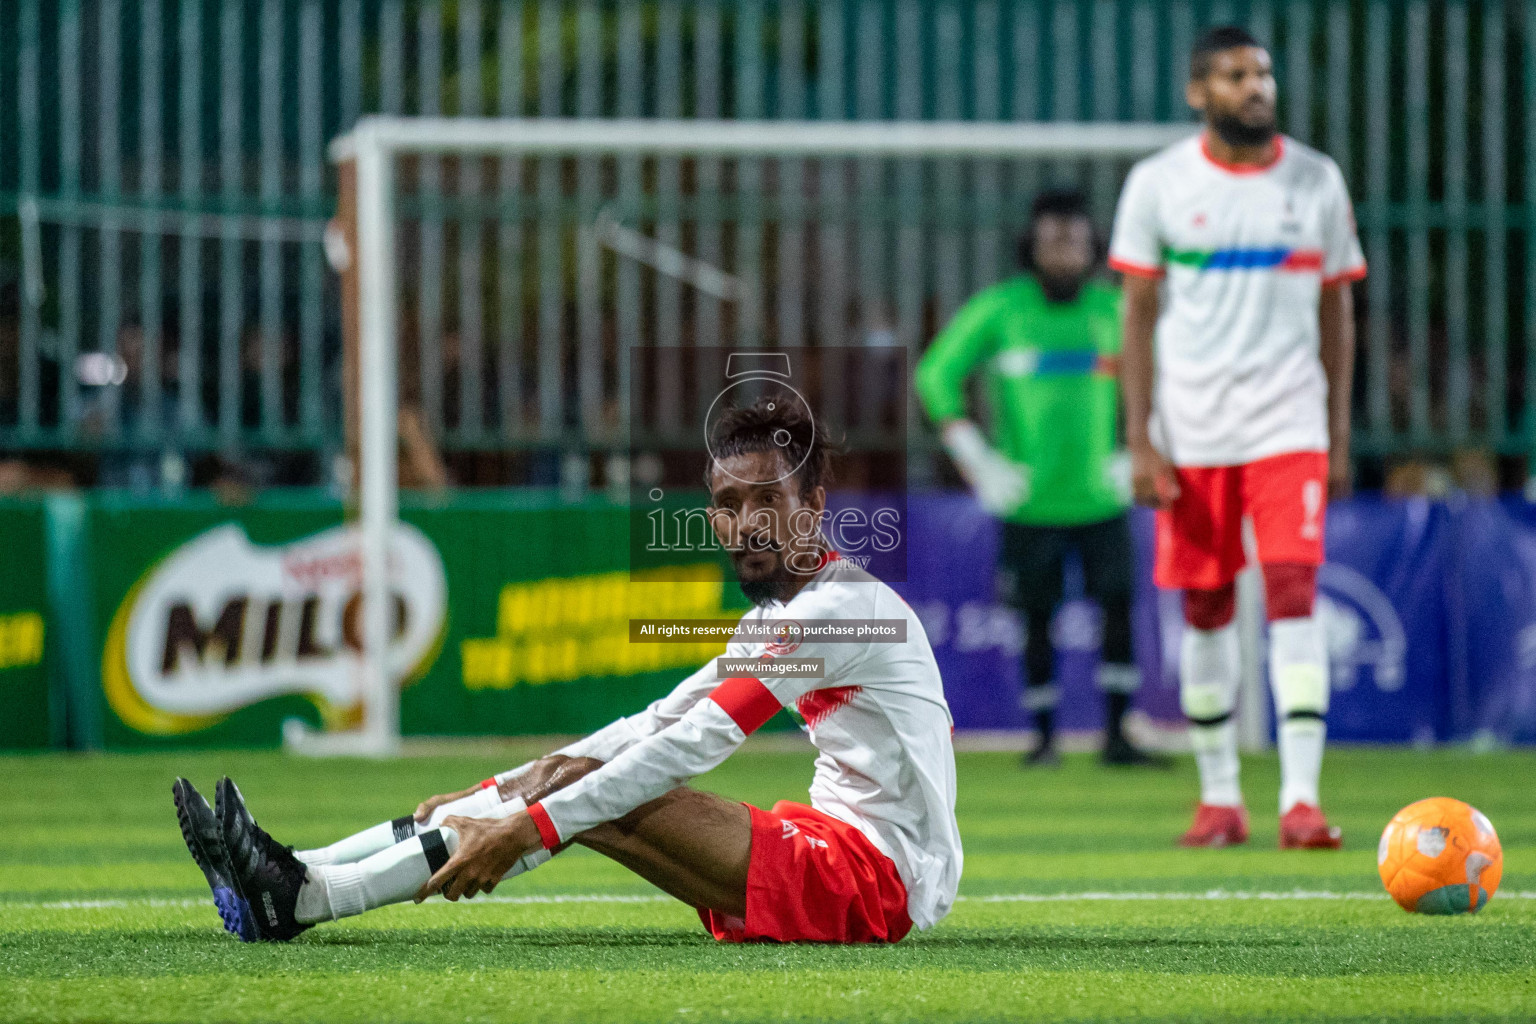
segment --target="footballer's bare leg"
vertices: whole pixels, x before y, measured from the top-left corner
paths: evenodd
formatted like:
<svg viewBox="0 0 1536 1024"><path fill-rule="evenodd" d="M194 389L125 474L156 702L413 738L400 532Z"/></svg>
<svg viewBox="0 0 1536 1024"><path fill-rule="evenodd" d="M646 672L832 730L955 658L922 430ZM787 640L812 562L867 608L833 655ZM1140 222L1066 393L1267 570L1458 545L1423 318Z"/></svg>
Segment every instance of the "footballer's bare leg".
<svg viewBox="0 0 1536 1024"><path fill-rule="evenodd" d="M609 857L681 901L695 907L741 917L745 912L746 879L751 847L751 816L744 804L682 786L631 811L623 817L576 835L572 841ZM536 768L513 782L522 783L516 795L531 805L603 765L592 758L563 759L535 775Z"/></svg>
<svg viewBox="0 0 1536 1024"><path fill-rule="evenodd" d="M618 862L677 899L698 909L706 909L737 917L744 916L752 834L750 811L742 804L713 794L681 787L636 809L623 817L577 835L574 841Z"/></svg>

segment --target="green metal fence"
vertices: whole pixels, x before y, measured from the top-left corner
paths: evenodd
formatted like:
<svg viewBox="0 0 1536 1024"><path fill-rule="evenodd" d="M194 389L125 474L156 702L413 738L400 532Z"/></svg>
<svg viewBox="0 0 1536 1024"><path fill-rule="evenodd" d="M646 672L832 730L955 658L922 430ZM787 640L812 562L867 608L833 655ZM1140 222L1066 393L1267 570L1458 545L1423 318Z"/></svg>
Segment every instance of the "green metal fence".
<svg viewBox="0 0 1536 1024"><path fill-rule="evenodd" d="M364 113L983 120L1182 120L1185 54L1204 25L1237 20L1271 43L1280 77L1285 130L1333 154L1350 180L1372 274L1359 290L1363 322L1356 447L1371 454L1481 446L1514 455L1536 450L1536 144L1536 0L1287 0L647 0L8 0L0 24L0 170L0 447L219 450L334 447L340 430L337 289L320 244L336 186L323 146ZM473 316L479 289L454 284L503 271L472 224L446 226L427 217L413 236L413 313L424 347ZM529 443L582 442L582 420L559 415L585 327L573 322L538 340L485 339L487 381L536 380L544 430ZM879 280L850 280L850 289L923 305L925 325L951 308L962 292L1006 271L1004 261L967 260L961 274L941 247L927 247ZM1075 164L1024 169L998 200L1008 204L1051 176L1083 180L1107 220L1123 166ZM472 164L423 165L423 191L471 191ZM573 301L575 282L548 271L526 293L549 311ZM806 292L779 297L784 316L813 315L823 297ZM707 259L723 244L707 225L686 242ZM622 308L605 344L635 344ZM705 161L688 188L707 195L714 172ZM459 441L510 436L488 422ZM530 183L530 192L559 198L559 181ZM620 303L640 301L621 275ZM500 414L518 414L510 394Z"/></svg>

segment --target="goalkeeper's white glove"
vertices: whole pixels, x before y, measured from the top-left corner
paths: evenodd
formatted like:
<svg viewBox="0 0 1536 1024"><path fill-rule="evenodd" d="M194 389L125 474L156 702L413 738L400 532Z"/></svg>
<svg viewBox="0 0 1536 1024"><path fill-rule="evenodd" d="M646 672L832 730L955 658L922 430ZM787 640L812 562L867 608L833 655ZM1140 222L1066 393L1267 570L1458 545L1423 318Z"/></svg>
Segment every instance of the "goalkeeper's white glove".
<svg viewBox="0 0 1536 1024"><path fill-rule="evenodd" d="M948 424L943 433L944 445L964 477L971 486L980 504L991 515L1002 518L1012 515L1028 500L1030 492L1028 466L1013 461L990 446L975 423L968 420L958 420Z"/></svg>
<svg viewBox="0 0 1536 1024"><path fill-rule="evenodd" d="M1104 463L1105 483L1111 492L1126 505L1133 501L1131 462L1129 452L1123 449L1116 449Z"/></svg>

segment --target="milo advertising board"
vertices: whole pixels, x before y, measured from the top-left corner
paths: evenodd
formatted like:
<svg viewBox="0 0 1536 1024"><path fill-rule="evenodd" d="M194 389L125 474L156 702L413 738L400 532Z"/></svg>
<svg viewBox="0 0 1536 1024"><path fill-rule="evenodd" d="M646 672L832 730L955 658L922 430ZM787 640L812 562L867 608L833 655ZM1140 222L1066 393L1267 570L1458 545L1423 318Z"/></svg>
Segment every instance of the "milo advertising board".
<svg viewBox="0 0 1536 1024"><path fill-rule="evenodd" d="M336 504L317 498L277 496L237 510L214 504L159 506L125 500L93 503L86 528L100 650L99 740L106 747L185 745L276 745L289 717L328 731L353 727L361 714L359 671L361 624L359 538ZM504 494L437 507L406 508L391 540L392 637L388 661L402 689L402 731L409 734L501 735L589 731L655 697L720 650L711 645L630 644L626 625L631 615L721 616L733 614L721 565L710 561L667 567L666 584L632 579L627 567L627 518L623 507L596 503L570 505L537 496Z"/></svg>
<svg viewBox="0 0 1536 1024"><path fill-rule="evenodd" d="M290 696L307 701L327 728L352 726L358 707L357 676L361 644L360 574L356 531L340 524L286 543L259 545L251 540L241 522L216 525L182 544L146 572L117 606L107 633L101 672L106 701L122 725L147 736L170 736L207 731L242 709ZM446 581L436 548L415 528L401 524L391 539L391 585L395 627L390 650L391 665L404 683L418 678L435 658L446 621Z"/></svg>

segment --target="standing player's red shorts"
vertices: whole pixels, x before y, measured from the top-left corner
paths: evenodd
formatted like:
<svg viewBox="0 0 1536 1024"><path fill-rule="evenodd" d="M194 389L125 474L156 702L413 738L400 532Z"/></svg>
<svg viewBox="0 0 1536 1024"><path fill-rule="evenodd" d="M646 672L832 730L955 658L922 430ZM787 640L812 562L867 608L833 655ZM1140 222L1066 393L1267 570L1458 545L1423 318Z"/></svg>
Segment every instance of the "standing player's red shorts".
<svg viewBox="0 0 1536 1024"><path fill-rule="evenodd" d="M744 920L704 909L698 912L707 929L720 941L810 941L850 943L896 942L913 926L907 914L907 892L892 862L855 827L802 804L780 801L769 812L750 805L752 833Z"/></svg>
<svg viewBox="0 0 1536 1024"><path fill-rule="evenodd" d="M1327 497L1328 458L1326 452L1297 452L1277 455L1241 465L1220 467L1181 467L1176 469L1180 495L1170 508L1157 511L1154 583L1168 589L1217 589L1231 582L1245 563L1241 524L1245 514L1253 521L1260 563L1322 564Z"/></svg>

